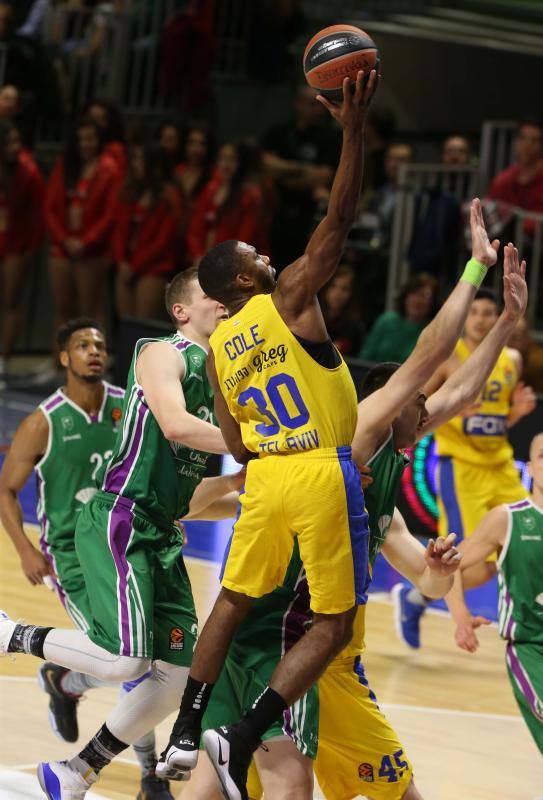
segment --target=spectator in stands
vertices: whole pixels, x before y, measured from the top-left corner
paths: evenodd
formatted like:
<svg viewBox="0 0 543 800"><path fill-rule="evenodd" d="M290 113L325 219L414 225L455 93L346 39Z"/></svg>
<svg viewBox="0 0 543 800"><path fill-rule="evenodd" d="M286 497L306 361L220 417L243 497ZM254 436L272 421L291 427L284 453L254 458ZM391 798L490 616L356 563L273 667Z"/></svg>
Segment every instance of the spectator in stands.
<svg viewBox="0 0 543 800"><path fill-rule="evenodd" d="M396 134L396 120L393 110L383 107L375 107L370 110L366 125L366 146L364 172L364 193L377 191L387 182L386 159L387 149Z"/></svg>
<svg viewBox="0 0 543 800"><path fill-rule="evenodd" d="M110 100L97 98L90 101L82 113L94 120L101 128L105 144L103 152L111 157L116 163L121 175L125 176L127 164L126 141L122 116L118 107Z"/></svg>
<svg viewBox="0 0 543 800"><path fill-rule="evenodd" d="M183 145L183 134L181 126L176 122L170 120L162 124L159 128L157 134L157 139L159 146L168 154L171 163L173 169L184 160L185 156Z"/></svg>
<svg viewBox="0 0 543 800"><path fill-rule="evenodd" d="M278 198L278 207L271 233L271 247L273 262L277 269L281 269L304 251L309 231L312 225L318 204L329 189L339 156L339 143L338 132L330 127L322 106L315 98L315 92L306 84L297 91L294 101L292 119L270 130L263 139L264 167L277 182Z"/></svg>
<svg viewBox="0 0 543 800"><path fill-rule="evenodd" d="M320 292L320 302L327 329L332 340L339 351L345 356L354 356L358 353L363 337L363 326L360 322L360 312L356 302L355 281L355 271L350 265L344 264L339 266L334 276Z"/></svg>
<svg viewBox="0 0 543 800"><path fill-rule="evenodd" d="M496 176L491 185L487 196L491 199L500 201L532 212L543 213L543 127L540 123L533 120L528 120L520 123L518 127L514 145L516 163ZM533 230L533 226L527 225L527 230Z"/></svg>
<svg viewBox="0 0 543 800"><path fill-rule="evenodd" d="M190 263L197 263L208 249L221 242L231 239L238 239L254 245L261 252L267 252L267 233L265 222L262 191L252 173L254 164L254 152L248 144L240 141L224 144L219 152L215 174L203 190L194 206L187 233L187 244L188 256Z"/></svg>
<svg viewBox="0 0 543 800"><path fill-rule="evenodd" d="M412 351L421 332L433 316L436 310L438 281L424 272L411 277L400 290L397 303L397 310L383 312L373 325L359 354L362 359L375 362L384 362L389 361L404 362Z"/></svg>
<svg viewBox="0 0 543 800"><path fill-rule="evenodd" d="M44 193L44 179L30 152L22 149L19 131L11 121L0 120L0 264L2 319L0 366L0 373L6 373L8 363L22 318L22 307L23 291L32 257L42 243L44 232L43 201Z"/></svg>
<svg viewBox="0 0 543 800"><path fill-rule="evenodd" d="M164 292L167 281L175 266L176 260L175 248L181 215L181 196L173 181L170 163L166 154L156 143L145 147L137 145L131 149L128 173L117 210L113 241L114 258L117 265L116 293L118 315L123 316L134 316L145 319L159 319L165 316L164 301Z"/></svg>
<svg viewBox="0 0 543 800"><path fill-rule="evenodd" d="M215 145L213 135L209 127L204 124L194 124L188 128L184 137L182 149L182 160L176 165L175 170L178 181L184 196L189 204L193 204L212 177L215 159Z"/></svg>
<svg viewBox="0 0 543 800"><path fill-rule="evenodd" d="M21 105L20 98L20 92L16 86L8 84L1 87L0 90L0 119L14 121L19 113Z"/></svg>
<svg viewBox="0 0 543 800"><path fill-rule="evenodd" d="M535 392L539 393L543 393L543 348L535 342L531 335L528 323L526 318L522 318L518 323L509 341L509 346L518 350L522 354L523 364L522 379L528 385L532 387Z"/></svg>
<svg viewBox="0 0 543 800"><path fill-rule="evenodd" d="M105 321L104 293L108 266L110 262L110 241L117 205L121 178L115 161L105 153L102 130L93 119L83 118L75 123L69 131L63 155L57 160L47 185L45 211L52 242L50 266L50 276L55 308L55 329L73 316L84 315Z"/></svg>
<svg viewBox="0 0 543 800"><path fill-rule="evenodd" d="M471 149L469 140L464 135L451 135L445 139L442 145L441 160L442 164L449 166L465 166L469 164L471 159Z"/></svg>

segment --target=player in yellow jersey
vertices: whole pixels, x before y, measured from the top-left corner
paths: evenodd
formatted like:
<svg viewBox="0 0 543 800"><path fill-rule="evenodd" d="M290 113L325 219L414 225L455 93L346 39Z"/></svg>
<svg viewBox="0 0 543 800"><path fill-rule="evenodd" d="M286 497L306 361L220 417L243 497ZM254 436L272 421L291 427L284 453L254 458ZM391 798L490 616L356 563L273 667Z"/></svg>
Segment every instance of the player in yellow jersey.
<svg viewBox="0 0 543 800"><path fill-rule="evenodd" d="M350 447L357 421L357 397L349 370L329 338L316 294L335 272L356 211L363 171L364 127L368 106L378 80L373 69L366 82L360 70L352 93L349 78L344 79L342 105L318 98L343 129L342 151L326 215L313 234L302 257L284 270L277 281L269 260L246 243L231 241L216 246L203 258L199 268L200 285L210 298L224 297L231 317L212 336L208 372L215 394L215 410L228 447L237 460L248 463L245 491L241 498L241 512L228 547L222 572L222 589L196 646L191 672L171 738L157 768L161 776L181 777L196 765L203 716L213 685L219 676L232 637L255 599L280 586L290 561L296 535L307 576L314 620L311 630L281 659L267 687L248 714L235 726L204 732L204 744L219 776L226 797L235 800L246 798L247 768L264 732L289 706L304 694L351 638L356 607L367 601L368 565L368 528L358 470L352 459Z"/></svg>
<svg viewBox="0 0 543 800"><path fill-rule="evenodd" d="M513 460L513 451L507 437L508 429L535 408L535 397L533 391L521 383L522 357L518 351L504 347L477 403L436 430L435 435L439 460L438 484L439 536L445 536L454 531L460 540L470 535L488 511L498 505L513 503L526 497L527 491L522 484ZM460 368L492 328L498 317L498 301L491 290L480 289L473 301L465 325L464 332L449 360L437 371L425 388L429 396ZM401 639L412 648L420 647L420 619L426 607L426 599L418 592L407 585L398 584L394 590L397 615L397 629ZM480 586L496 573L495 557L470 569L463 579L469 588Z"/></svg>

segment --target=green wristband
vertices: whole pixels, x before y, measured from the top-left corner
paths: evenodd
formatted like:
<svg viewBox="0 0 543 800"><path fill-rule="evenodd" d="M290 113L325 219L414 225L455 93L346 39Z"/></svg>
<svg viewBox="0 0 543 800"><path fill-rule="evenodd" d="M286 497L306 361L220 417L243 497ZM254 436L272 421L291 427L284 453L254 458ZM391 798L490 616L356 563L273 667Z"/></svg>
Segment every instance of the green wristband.
<svg viewBox="0 0 543 800"><path fill-rule="evenodd" d="M476 258L471 258L466 265L463 273L460 279L470 283L477 289L479 289L488 271L488 267L475 259Z"/></svg>

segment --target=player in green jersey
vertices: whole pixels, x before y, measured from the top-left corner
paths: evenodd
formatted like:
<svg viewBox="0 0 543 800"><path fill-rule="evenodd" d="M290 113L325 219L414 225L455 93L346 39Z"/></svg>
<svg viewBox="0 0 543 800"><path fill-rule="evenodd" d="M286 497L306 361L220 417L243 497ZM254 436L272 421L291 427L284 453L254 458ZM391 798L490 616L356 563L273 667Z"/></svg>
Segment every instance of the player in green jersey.
<svg viewBox="0 0 543 800"><path fill-rule="evenodd" d="M32 585L51 581L60 600L76 627L84 631L88 630L91 617L88 595L75 547L76 521L84 506L96 491L96 476L101 466L111 455L120 427L124 390L103 380L107 359L107 345L101 325L92 319L80 318L69 322L59 330L57 337L61 362L66 369L66 385L56 391L22 422L15 435L0 476L0 517L19 554L23 571ZM49 718L54 731L65 741L74 742L78 739L77 704L85 690L103 685L103 681L46 662L40 670L40 684L49 696ZM156 778L154 771L157 758L154 732L150 732L133 744L142 769L141 797L166 799L165 783ZM24 531L22 513L17 498L33 471L36 475L38 486L38 515L41 533L38 550Z"/></svg>
<svg viewBox="0 0 543 800"><path fill-rule="evenodd" d="M523 501L494 508L483 519L470 538L462 543L462 570L484 562L490 554L499 553L497 564L499 591L499 634L506 642L506 665L513 692L522 714L539 750L543 753L543 433L538 433L531 442L528 468L533 481L532 494ZM469 652L475 652L479 644L475 632L479 620L472 617L464 601L462 576L455 579L455 587L449 598L449 607L457 627L455 636L458 645Z"/></svg>
<svg viewBox="0 0 543 800"><path fill-rule="evenodd" d="M401 450L471 402L477 395L517 320L524 312L528 295L523 271L512 247L506 249L505 311L486 342L472 355L469 365L429 400L426 409L424 394L417 387L424 383L433 367L431 350L441 329L462 324L469 307L468 293L461 289L468 303L463 307L459 297L451 297L418 345L411 360L402 365L382 365L369 373L365 386L365 397L359 407L359 426L352 445L358 462L371 464L373 483L364 491L370 520L370 561L374 561L380 549L390 562L428 596L442 597L451 586L450 573L457 567L451 540L443 552L441 543L430 543L426 551L408 531L401 517L394 511L397 492L406 460ZM299 560L289 566L290 583L258 601L237 634L218 685L219 693L216 706L211 705L207 725L238 719L240 711L249 707L258 693L248 682L247 676L258 672L257 687L262 685L282 649L302 634L309 621L306 585L302 578L302 566ZM281 797L295 786L299 798L310 797L312 791L310 755L315 755L319 706L313 689L298 708L292 707L284 721L269 729L265 736L267 748L254 754L269 796ZM372 717L367 704L353 707L360 729L367 732L351 749L347 748L348 736L343 737L342 751L352 760L351 771L359 786L358 765L376 759L370 741ZM376 797L420 797L411 780L410 768L398 779L389 782L390 774L375 782ZM338 772L338 754L319 731L319 753L316 767L321 787L330 782L330 773ZM205 760L187 791L188 800L216 797L216 778ZM402 746L383 717L373 720L373 728L379 725L374 738L389 741L390 753L381 752L374 771L377 777L383 758L391 758ZM359 679L363 674L360 658L364 648L362 637L336 659L348 677L355 669ZM476 206L474 218L475 235L483 246L489 246ZM335 717L333 727L341 741L341 717ZM297 749L286 739L285 732L295 742ZM346 720L352 710L342 709ZM335 797L333 783L328 796ZM276 741L283 732L283 742Z"/></svg>
<svg viewBox="0 0 543 800"><path fill-rule="evenodd" d="M129 375L123 409L121 429L110 458L98 475L99 489L80 514L76 530L76 552L83 571L91 614L89 633L16 624L5 619L0 622L0 651L30 653L111 682L134 680L152 668L151 676L122 699L101 730L72 761L45 763L37 769L41 787L51 800L82 798L105 764L172 711L185 684L197 632L197 623L190 584L181 554L181 534L174 521L188 512L190 498L202 478L208 454L226 452L223 437L214 423L211 395L205 369L208 339L226 309L202 293L195 270L179 274L168 289L166 303L178 330L175 334L160 340L138 341Z"/></svg>

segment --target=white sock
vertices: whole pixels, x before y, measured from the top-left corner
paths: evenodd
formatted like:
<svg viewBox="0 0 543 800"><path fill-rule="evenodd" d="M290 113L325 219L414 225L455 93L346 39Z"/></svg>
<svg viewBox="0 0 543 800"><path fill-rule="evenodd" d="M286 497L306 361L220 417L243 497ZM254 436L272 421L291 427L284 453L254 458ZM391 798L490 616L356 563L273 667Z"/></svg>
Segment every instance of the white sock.
<svg viewBox="0 0 543 800"><path fill-rule="evenodd" d="M158 757L156 751L156 739L154 729L153 729L133 743L133 749L135 753L141 769L142 777L146 777L147 775L154 774ZM120 702L127 695L137 687L133 686L127 688L124 684L120 689ZM147 680L150 676L144 676L143 680Z"/></svg>
<svg viewBox="0 0 543 800"><path fill-rule="evenodd" d="M54 628L47 634L43 646L43 654L45 659L78 672L86 673L105 681L118 684L124 681L134 680L144 674L150 667L149 659L138 658L114 654L93 643L83 631Z"/></svg>
<svg viewBox="0 0 543 800"><path fill-rule="evenodd" d="M61 678L61 689L68 694L77 695L81 695L91 689L109 685L106 681L94 677L77 671L70 670Z"/></svg>
<svg viewBox="0 0 543 800"><path fill-rule="evenodd" d="M150 676L122 698L106 720L107 727L116 738L131 745L152 729L171 713L178 710L189 672L188 667L180 667L161 661L155 661L152 665L152 671Z"/></svg>

